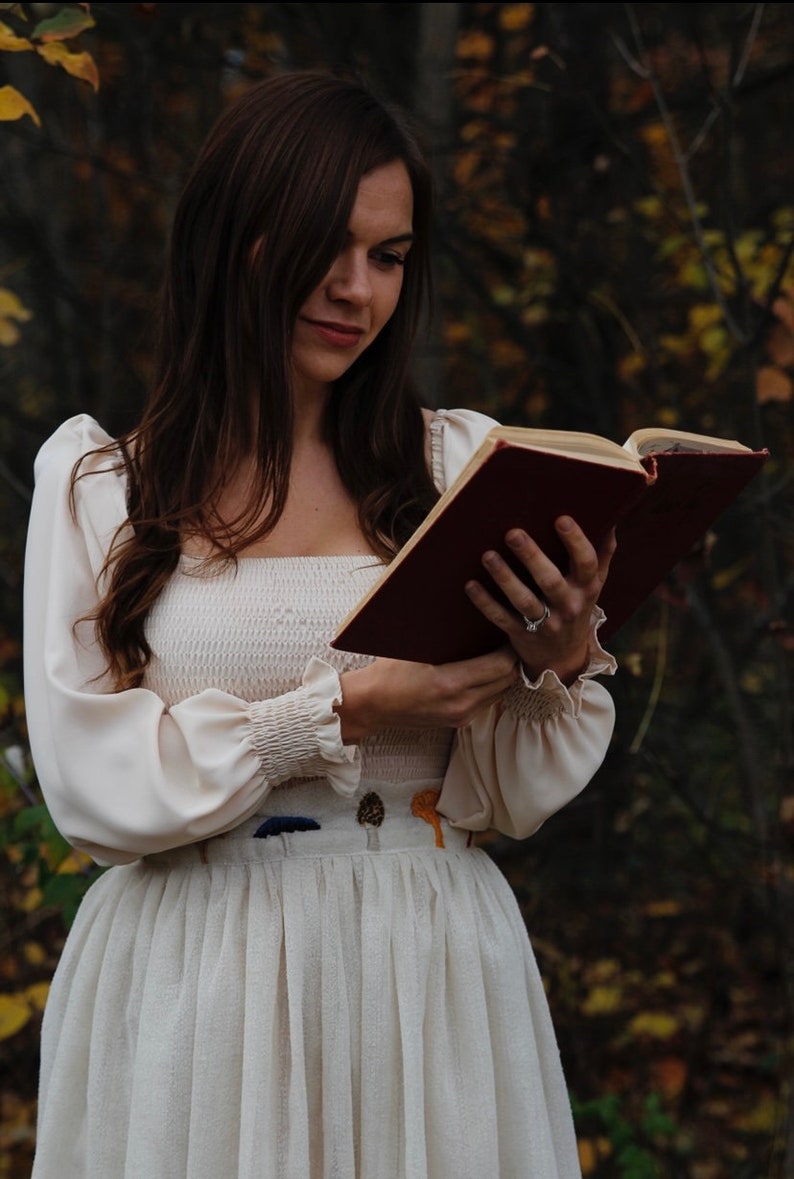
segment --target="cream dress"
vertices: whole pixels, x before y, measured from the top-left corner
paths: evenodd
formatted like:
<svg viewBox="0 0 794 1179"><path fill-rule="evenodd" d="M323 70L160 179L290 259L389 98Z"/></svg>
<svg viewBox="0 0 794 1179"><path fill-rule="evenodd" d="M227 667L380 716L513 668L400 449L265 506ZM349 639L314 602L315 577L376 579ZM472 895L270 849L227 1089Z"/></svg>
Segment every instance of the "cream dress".
<svg viewBox="0 0 794 1179"><path fill-rule="evenodd" d="M515 688L461 731L387 731L354 747L343 745L333 703L341 698L339 673L367 662L326 646L335 626L379 575L374 559L357 556L241 559L237 567L206 577L197 561L184 558L151 613L147 630L154 656L143 688L113 693L87 623L74 624L96 601L108 541L125 518L125 484L108 459L90 458L71 514L67 487L74 462L110 439L92 418L82 414L65 422L39 451L28 544L25 596L26 705L34 763L54 820L67 839L109 868L89 890L65 946L44 1016L36 1179L575 1179L580 1173L569 1103L544 991L517 904L503 876L470 834L491 827L521 839L583 789L603 759L614 723L611 697L594 676L615 670L593 635L590 666L569 690L550 672ZM434 478L444 487L494 422L472 411L441 411L431 423Z"/></svg>

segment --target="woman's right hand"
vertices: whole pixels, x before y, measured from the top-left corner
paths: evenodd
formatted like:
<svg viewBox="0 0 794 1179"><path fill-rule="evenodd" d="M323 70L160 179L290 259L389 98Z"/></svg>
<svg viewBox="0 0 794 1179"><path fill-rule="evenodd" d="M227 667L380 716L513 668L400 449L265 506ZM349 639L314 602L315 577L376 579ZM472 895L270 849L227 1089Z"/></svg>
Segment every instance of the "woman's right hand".
<svg viewBox="0 0 794 1179"><path fill-rule="evenodd" d="M344 701L335 710L340 718L343 743L355 743L370 735L387 728L460 728L468 724L477 711L495 702L519 678L518 659L513 648L507 645L492 653L459 662L435 665L380 658L363 668L343 673L340 677Z"/></svg>

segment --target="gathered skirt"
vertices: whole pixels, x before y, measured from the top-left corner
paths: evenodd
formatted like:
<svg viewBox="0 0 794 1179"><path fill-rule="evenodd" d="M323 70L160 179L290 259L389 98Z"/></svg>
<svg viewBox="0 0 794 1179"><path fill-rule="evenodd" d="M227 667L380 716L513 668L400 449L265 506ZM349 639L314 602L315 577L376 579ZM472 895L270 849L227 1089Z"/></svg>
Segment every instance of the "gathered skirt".
<svg viewBox="0 0 794 1179"><path fill-rule="evenodd" d="M569 1102L544 990L514 894L490 857L426 806L434 783L363 783L355 800L340 798L316 781L277 791L267 798L267 811L225 835L104 872L84 898L53 981L43 1023L39 1118L33 1179L578 1179L580 1172Z"/></svg>

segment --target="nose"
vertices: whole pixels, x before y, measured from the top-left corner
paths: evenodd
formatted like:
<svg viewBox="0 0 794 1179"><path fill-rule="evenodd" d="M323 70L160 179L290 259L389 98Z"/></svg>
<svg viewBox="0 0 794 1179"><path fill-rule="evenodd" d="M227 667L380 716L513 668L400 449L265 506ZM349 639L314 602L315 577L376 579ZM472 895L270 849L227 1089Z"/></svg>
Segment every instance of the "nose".
<svg viewBox="0 0 794 1179"><path fill-rule="evenodd" d="M369 268L369 260L367 256L350 250L339 255L332 266L327 278L327 294L332 301L344 301L359 306L368 306L372 300L372 289Z"/></svg>

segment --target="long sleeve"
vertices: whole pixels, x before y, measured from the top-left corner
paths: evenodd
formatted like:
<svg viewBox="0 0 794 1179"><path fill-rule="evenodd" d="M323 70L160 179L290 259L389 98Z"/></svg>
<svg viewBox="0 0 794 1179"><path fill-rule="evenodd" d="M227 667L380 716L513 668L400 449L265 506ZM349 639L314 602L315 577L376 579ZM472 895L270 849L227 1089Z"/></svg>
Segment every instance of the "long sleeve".
<svg viewBox="0 0 794 1179"><path fill-rule="evenodd" d="M317 658L309 661L300 687L284 695L252 703L211 688L168 708L156 694L144 688L113 691L90 622L81 621L94 610L102 590L102 568L113 537L126 520L125 482L112 455L89 455L80 470L86 475L77 481L72 512L69 493L72 470L78 458L112 441L90 416L80 415L63 424L40 450L35 466L35 487L27 540L24 599L24 662L26 712L33 759L46 803L60 832L73 844L102 864L129 862L145 854L193 842L232 828L255 812L270 788L296 775L323 774L338 793L353 794L360 774L357 748L342 745L339 720L332 706L341 700L339 677L332 667Z"/></svg>
<svg viewBox="0 0 794 1179"><path fill-rule="evenodd" d="M596 634L605 616L600 609L593 610L589 664L572 686L565 687L551 669L544 672L533 682L518 683L497 703L479 713L469 725L457 732L437 807L455 826L476 831L492 828L514 838L524 838L535 832L543 822L581 792L603 762L614 728L614 707L611 695L595 677L616 671L615 660L602 649ZM458 410L439 413L430 428L434 478L442 489L450 483L496 421L475 411Z"/></svg>

